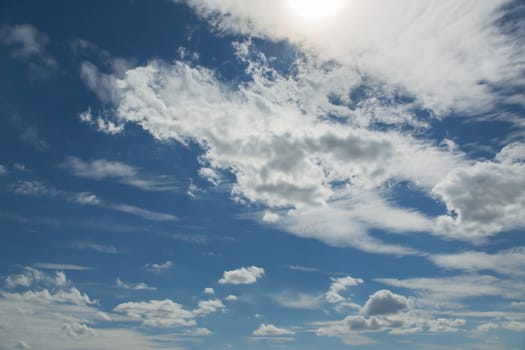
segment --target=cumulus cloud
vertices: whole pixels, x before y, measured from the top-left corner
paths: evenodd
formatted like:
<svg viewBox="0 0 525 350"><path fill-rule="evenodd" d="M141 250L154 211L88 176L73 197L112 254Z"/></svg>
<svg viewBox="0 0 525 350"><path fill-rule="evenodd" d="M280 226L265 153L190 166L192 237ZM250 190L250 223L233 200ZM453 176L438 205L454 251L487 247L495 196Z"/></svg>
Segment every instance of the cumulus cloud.
<svg viewBox="0 0 525 350"><path fill-rule="evenodd" d="M235 295L231 294L229 295L224 299L227 301L234 301L238 300L238 297Z"/></svg>
<svg viewBox="0 0 525 350"><path fill-rule="evenodd" d="M172 261L168 260L163 263L149 263L144 266L146 270L151 272L158 273L171 269L174 265Z"/></svg>
<svg viewBox="0 0 525 350"><path fill-rule="evenodd" d="M325 299L328 303L335 304L345 302L347 299L340 294L341 292L345 291L348 287L352 286L356 286L363 283L363 279L359 278L354 278L350 276L345 276L347 277L335 278L330 279L332 282L328 291L325 295Z"/></svg>
<svg viewBox="0 0 525 350"><path fill-rule="evenodd" d="M116 278L116 285L121 288L131 290L137 290L155 291L157 288L150 286L145 283L142 282L134 284L132 283L125 283L118 278Z"/></svg>
<svg viewBox="0 0 525 350"><path fill-rule="evenodd" d="M393 293L388 290L380 290L371 295L365 304L363 308L363 312L368 315L381 315L394 314L400 311L408 308L410 303L408 299L400 295Z"/></svg>
<svg viewBox="0 0 525 350"><path fill-rule="evenodd" d="M409 94L416 96L419 102L438 113L445 114L452 109L471 112L482 111L493 108L496 102L505 98L496 93L490 86L518 86L523 76L523 56L524 46L519 37L520 31L505 31L500 29L498 23L510 1L501 0L483 4L473 1L443 1L439 2L406 0L394 4L386 0L377 2L346 2L336 17L317 26L307 21L301 21L291 15L284 2L260 0L247 4L234 0L220 1L186 0L189 5L219 31L260 36L274 40L288 39L306 50L310 50L327 60L333 59L343 64L356 67L365 74L382 81L394 88L402 88ZM414 47L418 47L418 55L414 55Z"/></svg>
<svg viewBox="0 0 525 350"><path fill-rule="evenodd" d="M255 336L278 336L289 335L293 335L296 333L288 329L282 328L275 326L272 324L261 324L258 329L255 330L252 334Z"/></svg>
<svg viewBox="0 0 525 350"><path fill-rule="evenodd" d="M96 332L90 327L85 324L81 323L74 322L72 323L65 323L63 327L63 329L69 337L90 336L95 336Z"/></svg>
<svg viewBox="0 0 525 350"><path fill-rule="evenodd" d="M236 285L245 284L253 284L257 282L257 280L263 276L265 272L263 268L255 266L251 266L249 267L243 267L234 270L224 271L223 276L218 282L221 284L232 284Z"/></svg>
<svg viewBox="0 0 525 350"><path fill-rule="evenodd" d="M210 295L215 293L214 289L209 287L207 287L204 289L204 293L206 294L209 294Z"/></svg>
<svg viewBox="0 0 525 350"><path fill-rule="evenodd" d="M126 314L130 320L140 321L145 326L165 328L168 327L181 327L194 326L198 323L194 320L198 317L205 316L216 311L224 308L222 302L218 299L199 301L197 309L191 310L187 310L181 305L169 299L163 300L152 300L145 302L129 302L120 304L115 307L114 311Z"/></svg>
<svg viewBox="0 0 525 350"><path fill-rule="evenodd" d="M478 241L499 232L525 227L525 181L522 175L525 171L525 164L509 162L505 151L503 151L505 162L496 162L488 161L475 163L471 166L454 169L433 188L432 193L442 199L446 204L449 214L441 216L436 220L440 230L449 236L470 239Z"/></svg>

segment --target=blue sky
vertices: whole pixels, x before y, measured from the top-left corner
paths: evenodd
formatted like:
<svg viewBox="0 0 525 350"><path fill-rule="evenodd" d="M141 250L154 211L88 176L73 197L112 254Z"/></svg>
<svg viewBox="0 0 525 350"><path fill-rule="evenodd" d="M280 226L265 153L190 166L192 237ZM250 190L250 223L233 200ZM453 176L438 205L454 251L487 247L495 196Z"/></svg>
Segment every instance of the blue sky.
<svg viewBox="0 0 525 350"><path fill-rule="evenodd" d="M9 1L0 2L0 140L0 277L0 349L421 349L525 349L525 122L525 79L524 6L516 1L293 1L182 0L176 1L47 2Z"/></svg>

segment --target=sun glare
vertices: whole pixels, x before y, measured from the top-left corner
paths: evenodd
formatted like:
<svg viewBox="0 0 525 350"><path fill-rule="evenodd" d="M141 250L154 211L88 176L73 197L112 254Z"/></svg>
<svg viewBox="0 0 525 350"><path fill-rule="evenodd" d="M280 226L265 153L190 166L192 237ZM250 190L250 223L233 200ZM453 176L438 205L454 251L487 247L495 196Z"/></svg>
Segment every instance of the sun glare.
<svg viewBox="0 0 525 350"><path fill-rule="evenodd" d="M291 14L298 19L305 21L316 21L325 20L335 16L339 13L345 0L288 0L288 8Z"/></svg>

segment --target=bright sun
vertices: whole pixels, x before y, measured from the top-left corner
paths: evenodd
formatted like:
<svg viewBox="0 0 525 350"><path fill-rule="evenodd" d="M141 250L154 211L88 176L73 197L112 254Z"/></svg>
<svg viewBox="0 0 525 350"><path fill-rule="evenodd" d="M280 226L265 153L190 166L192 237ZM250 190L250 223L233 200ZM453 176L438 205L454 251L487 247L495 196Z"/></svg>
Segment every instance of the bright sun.
<svg viewBox="0 0 525 350"><path fill-rule="evenodd" d="M287 2L288 8L292 15L298 19L305 21L316 21L325 20L335 16L339 13L345 0L288 0Z"/></svg>

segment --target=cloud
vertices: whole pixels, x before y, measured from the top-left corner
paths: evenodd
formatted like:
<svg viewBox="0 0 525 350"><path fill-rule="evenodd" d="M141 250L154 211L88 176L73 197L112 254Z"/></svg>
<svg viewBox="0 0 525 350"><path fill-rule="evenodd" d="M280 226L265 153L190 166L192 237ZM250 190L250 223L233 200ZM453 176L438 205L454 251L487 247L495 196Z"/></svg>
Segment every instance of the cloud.
<svg viewBox="0 0 525 350"><path fill-rule="evenodd" d="M195 317L205 316L216 311L224 308L222 302L218 299L203 301L199 301L197 309L191 310L186 310L180 304L168 299L163 300L151 300L147 302L129 302L120 304L115 307L114 311L126 314L130 320L139 321L146 326L163 328L170 327L187 327L197 325Z"/></svg>
<svg viewBox="0 0 525 350"><path fill-rule="evenodd" d="M80 113L79 113L78 117L81 122L92 126L96 126L97 130L106 134L114 135L120 133L124 130L125 124L117 124L108 119L101 116L100 115L95 118L92 114L90 107L88 109Z"/></svg>
<svg viewBox="0 0 525 350"><path fill-rule="evenodd" d="M3 25L0 29L0 44L10 47L10 56L26 63L32 76L36 78L42 78L47 77L52 73L58 69L58 63L52 56L48 54L46 49L49 39L47 35L41 32L33 26L28 24L19 24L15 25Z"/></svg>
<svg viewBox="0 0 525 350"><path fill-rule="evenodd" d="M385 315L398 313L400 311L408 308L410 304L408 299L400 295L393 293L388 290L379 290L370 296L362 309L365 314L370 315Z"/></svg>
<svg viewBox="0 0 525 350"><path fill-rule="evenodd" d="M288 329L282 328L277 327L272 324L261 324L258 329L255 330L252 334L255 336L278 336L289 335L293 335L296 333Z"/></svg>
<svg viewBox="0 0 525 350"><path fill-rule="evenodd" d="M208 287L204 289L204 293L210 295L214 294L215 292L213 288Z"/></svg>
<svg viewBox="0 0 525 350"><path fill-rule="evenodd" d="M75 157L68 157L62 165L67 169L75 176L97 180L112 179L129 186L135 187L145 191L171 191L177 188L171 179L165 176L151 176L142 174L138 168L129 165L122 162L99 159L88 161L84 161Z"/></svg>
<svg viewBox="0 0 525 350"><path fill-rule="evenodd" d="M224 299L227 301L234 301L238 300L238 297L235 295L229 294L231 295L229 295Z"/></svg>
<svg viewBox="0 0 525 350"><path fill-rule="evenodd" d="M62 198L68 201L83 205L93 205L133 215L147 220L156 221L176 221L177 217L171 214L153 211L128 204L121 204L106 202L100 199L95 195L89 192L73 193L49 187L40 181L18 181L13 187L14 193L21 195L26 195L45 196Z"/></svg>
<svg viewBox="0 0 525 350"><path fill-rule="evenodd" d="M320 269L315 267L311 267L296 265L288 265L287 268L293 271L310 272L319 272L320 270Z"/></svg>
<svg viewBox="0 0 525 350"><path fill-rule="evenodd" d="M117 314L108 314L100 309L97 302L68 282L68 286L58 285L51 286L46 283L55 279L55 275L39 271L41 278L26 289L14 292L0 291L0 312L9 316L8 328L0 327L2 346L10 348L21 347L20 342L32 348L36 346L43 349L66 350L96 349L101 350L116 350L124 347L131 350L138 350L159 347L162 341L167 341L163 334L151 335L144 334L129 327L129 324L122 325L128 320ZM173 338L169 343L160 347L172 349L177 348ZM62 279L67 280L65 274Z"/></svg>
<svg viewBox="0 0 525 350"><path fill-rule="evenodd" d="M29 349L30 347L27 342L26 342L22 340L18 340L16 343L15 348L18 349Z"/></svg>
<svg viewBox="0 0 525 350"><path fill-rule="evenodd" d="M224 308L225 307L221 300L219 299L213 299L211 300L203 300L198 302L198 306L197 309L193 310L193 313L198 316L209 315L207 314L213 313Z"/></svg>
<svg viewBox="0 0 525 350"><path fill-rule="evenodd" d="M172 268L174 264L173 263L172 261L168 260L163 263L149 263L144 266L144 268L148 271L156 273L159 273Z"/></svg>
<svg viewBox="0 0 525 350"><path fill-rule="evenodd" d="M5 166L0 164L0 176L3 175L7 174L8 171L6 167Z"/></svg>
<svg viewBox="0 0 525 350"><path fill-rule="evenodd" d="M510 249L504 250L494 253L489 253L478 251L469 251L453 254L442 254L430 255L429 258L435 265L449 269L458 269L473 272L487 270L494 271L504 275L517 276L523 276L525 273L525 247L515 247Z"/></svg>
<svg viewBox="0 0 525 350"><path fill-rule="evenodd" d="M405 0L395 4L386 0L377 2L347 2L336 16L318 26L306 21L301 21L291 15L280 1L253 1L247 4L234 0L220 1L186 0L190 6L220 32L236 33L259 36L276 41L287 39L296 44L302 49L312 51L324 59L331 60L353 67L364 75L382 81L392 88L416 97L419 103L439 114L446 114L453 110L473 113L494 109L497 102L505 99L505 95L501 96L490 87L518 86L523 78L523 43L520 39L520 31L502 30L497 22L505 15L511 1L504 0L481 4L474 1L443 1L438 4L430 1ZM418 48L418 55L414 55L414 48Z"/></svg>
<svg viewBox="0 0 525 350"><path fill-rule="evenodd" d="M131 320L141 321L144 325L154 327L167 327L190 326L196 325L196 321L194 319L194 315L191 311L185 310L180 304L168 299L163 300L151 300L147 302L129 302L120 304L115 307L114 311L126 314Z"/></svg>
<svg viewBox="0 0 525 350"><path fill-rule="evenodd" d="M158 288L152 287L143 282L134 284L130 283L125 283L120 280L120 278L116 278L116 285L121 288L125 289L138 291L141 290L152 291L154 291Z"/></svg>
<svg viewBox="0 0 525 350"><path fill-rule="evenodd" d="M93 329L86 325L82 323L78 323L74 322L75 323L65 323L63 327L64 330L69 337L90 336L94 336L97 334L96 333Z"/></svg>
<svg viewBox="0 0 525 350"><path fill-rule="evenodd" d="M41 269L56 270L67 270L80 271L84 271L93 270L93 268L92 267L73 264L52 263L38 262L40 263L35 263L34 266Z"/></svg>
<svg viewBox="0 0 525 350"><path fill-rule="evenodd" d="M263 268L255 266L248 267L242 267L238 269L228 271L224 271L223 276L218 282L221 284L232 284L236 285L243 284L253 284L257 282L257 280L263 276L265 272Z"/></svg>
<svg viewBox="0 0 525 350"><path fill-rule="evenodd" d="M54 288L58 287L62 287L68 284L64 273L59 271L55 272L52 276L34 268L25 266L21 268L23 269L22 273L10 275L5 278L5 284L8 289L13 289L19 287L23 287L27 288L31 287L35 285L42 285ZM34 266L41 268L38 263ZM64 268L59 270L65 270Z"/></svg>
<svg viewBox="0 0 525 350"><path fill-rule="evenodd" d="M151 61L148 65L129 69L123 79L107 75L102 79L119 93L112 101L116 108L117 120L138 123L156 138L162 140L174 139L184 144L191 140L201 145L204 153L201 158L203 166L216 172L232 171L236 177L231 194L236 201L262 203L271 208L291 207L295 209L275 222L285 230L301 236L316 238L334 245L350 245L369 251L393 254L410 254L415 252L405 247L388 245L367 235L368 229L374 227L400 232L430 230L433 224L432 220L414 210L396 207L387 200L379 188L392 179L405 179L429 189L443 176L461 162L461 156L448 152L432 144L395 131L376 132L348 123L333 123L318 116L317 107L300 105L319 93L309 80L316 78L328 86L340 74L318 67L313 63L298 63L299 74L291 77L281 76L274 70L275 78L270 80L254 70L254 82L242 85L233 91L217 80L213 72L203 67L195 67L183 62L168 64L161 61ZM307 218L312 216L331 217L324 225L307 222ZM255 66L272 70L263 63L255 62ZM291 91L298 91L298 95L288 96ZM341 182L347 186L332 185ZM326 94L335 93L327 88Z"/></svg>
<svg viewBox="0 0 525 350"><path fill-rule="evenodd" d="M417 292L420 298L428 299L434 302L446 302L463 299L486 296L496 296L511 299L520 299L524 297L525 283L514 280L502 279L487 275L477 275L462 275L442 277L414 278L401 279L391 278L382 278L376 279L376 281L393 287L410 289Z"/></svg>
<svg viewBox="0 0 525 350"><path fill-rule="evenodd" d="M363 283L363 279L359 278L354 278L350 276L338 278L331 278L332 282L328 291L325 295L325 300L329 303L334 304L346 302L347 299L340 294L341 292L345 291L348 287L352 286L356 286Z"/></svg>
<svg viewBox="0 0 525 350"><path fill-rule="evenodd" d="M504 149L496 158L503 162L484 161L477 162L470 166L456 168L432 188L432 193L442 199L446 204L449 214L437 218L438 229L449 237L479 241L497 233L525 227L525 181L522 175L525 171L525 164L518 162L512 162L520 158L515 155L509 155L511 149ZM516 144L512 148L516 150Z"/></svg>
<svg viewBox="0 0 525 350"><path fill-rule="evenodd" d="M323 300L323 295L317 294L309 294L293 292L280 292L282 293L272 294L271 297L275 302L284 307L296 309L318 309L321 307Z"/></svg>
<svg viewBox="0 0 525 350"><path fill-rule="evenodd" d="M185 330L184 333L184 335L191 336L207 336L213 334L209 329L205 328L195 328L193 329Z"/></svg>
<svg viewBox="0 0 525 350"><path fill-rule="evenodd" d="M119 253L119 250L115 247L111 245L107 245L95 243L87 242L78 242L74 244L73 243L73 248L79 250L89 250L94 251L99 253L110 254L115 254Z"/></svg>

